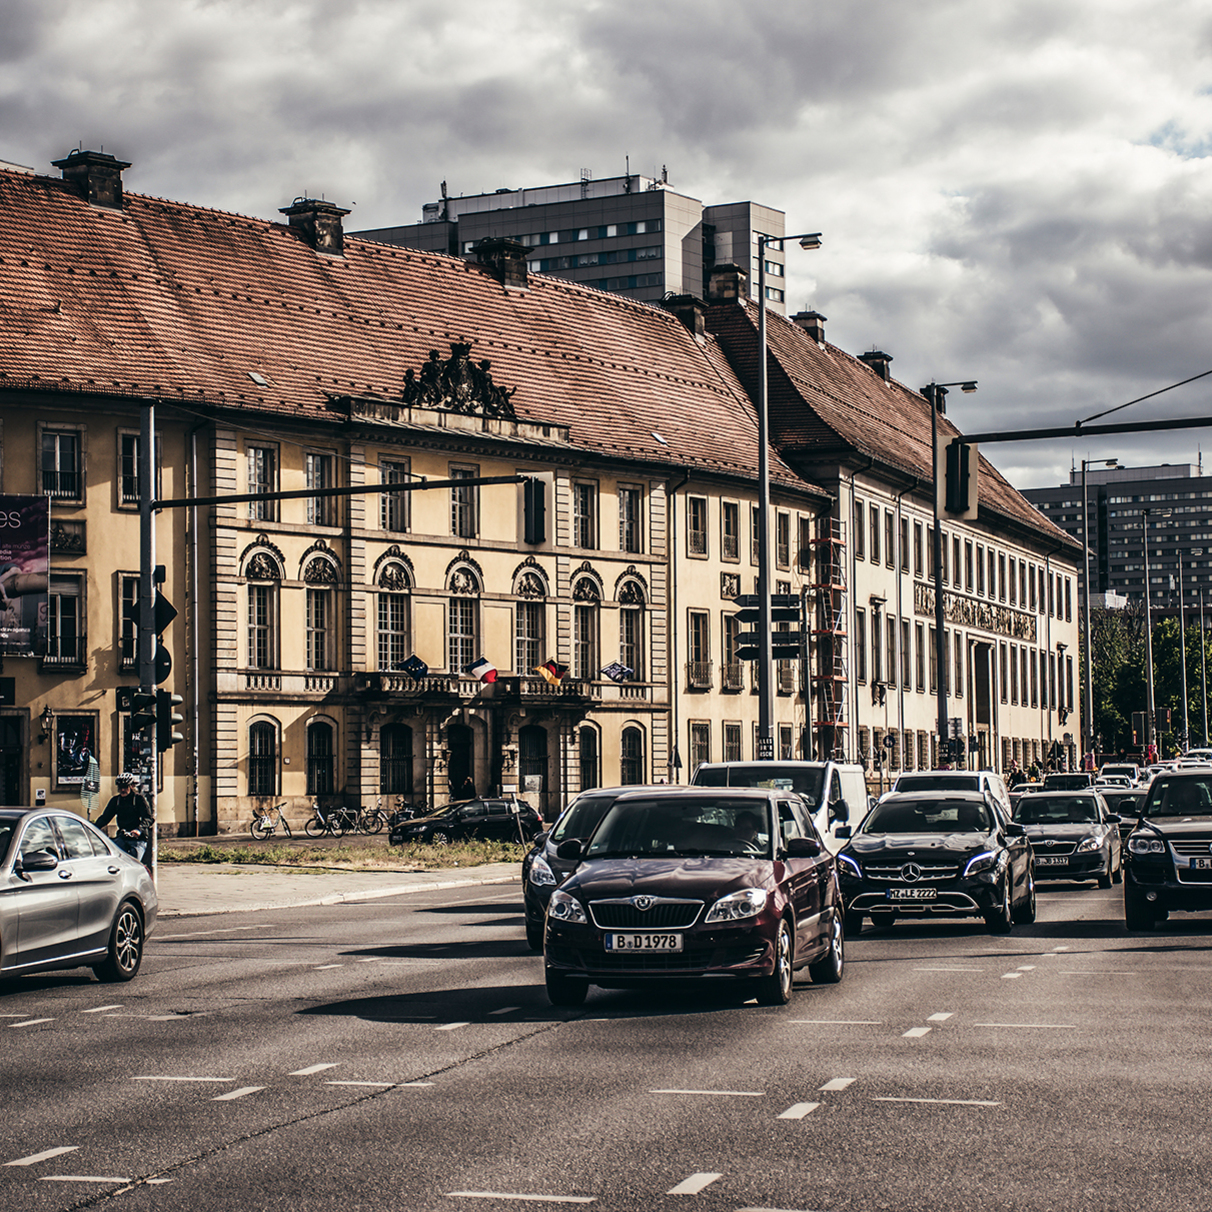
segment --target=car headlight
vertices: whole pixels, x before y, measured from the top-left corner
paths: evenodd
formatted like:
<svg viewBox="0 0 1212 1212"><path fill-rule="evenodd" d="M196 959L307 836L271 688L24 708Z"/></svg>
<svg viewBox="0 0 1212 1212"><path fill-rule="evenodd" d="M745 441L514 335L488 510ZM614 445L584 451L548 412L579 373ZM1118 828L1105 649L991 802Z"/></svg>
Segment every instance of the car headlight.
<svg viewBox="0 0 1212 1212"><path fill-rule="evenodd" d="M863 874L861 868L856 859L846 854L837 854L837 866L839 873L844 876L853 876L854 878L863 879Z"/></svg>
<svg viewBox="0 0 1212 1212"><path fill-rule="evenodd" d="M535 886L554 886L557 882L555 875L542 855L536 855L530 867L529 876L531 884Z"/></svg>
<svg viewBox="0 0 1212 1212"><path fill-rule="evenodd" d="M1134 836L1129 839L1129 849L1131 853L1141 855L1147 854L1152 855L1161 855L1166 853L1166 845L1161 839L1141 836Z"/></svg>
<svg viewBox="0 0 1212 1212"><path fill-rule="evenodd" d="M964 869L963 876L998 871L1005 865L1006 851L990 851L979 852L970 859Z"/></svg>
<svg viewBox="0 0 1212 1212"><path fill-rule="evenodd" d="M1086 853L1099 850L1101 846L1101 838L1091 836L1084 839L1079 843L1075 849L1075 853Z"/></svg>
<svg viewBox="0 0 1212 1212"><path fill-rule="evenodd" d="M764 907L767 901L767 893L764 889L752 888L732 893L718 900L711 908L704 919L705 923L713 923L745 920L756 916Z"/></svg>
<svg viewBox="0 0 1212 1212"><path fill-rule="evenodd" d="M548 906L548 916L558 921L574 924L587 924L588 920L584 909L580 902L568 893L557 890L553 894Z"/></svg>

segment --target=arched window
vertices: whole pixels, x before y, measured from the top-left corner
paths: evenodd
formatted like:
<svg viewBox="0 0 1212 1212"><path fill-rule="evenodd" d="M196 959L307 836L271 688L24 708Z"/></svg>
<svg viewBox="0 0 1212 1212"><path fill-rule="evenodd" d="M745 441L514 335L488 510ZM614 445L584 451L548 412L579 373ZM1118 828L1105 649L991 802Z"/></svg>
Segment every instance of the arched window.
<svg viewBox="0 0 1212 1212"><path fill-rule="evenodd" d="M479 621L479 600L480 585L474 573L467 569L462 568L455 571L450 579L450 596L448 608L448 670L452 673L462 672L480 656Z"/></svg>
<svg viewBox="0 0 1212 1212"><path fill-rule="evenodd" d="M382 568L378 579L379 591L377 595L377 646L378 668L382 670L400 669L411 653L409 582L404 567L397 563L389 563Z"/></svg>
<svg viewBox="0 0 1212 1212"><path fill-rule="evenodd" d="M585 680L597 680L599 673L599 622L601 593L598 584L591 577L582 577L573 587L573 678Z"/></svg>
<svg viewBox="0 0 1212 1212"><path fill-rule="evenodd" d="M307 727L307 795L325 796L334 794L336 783L335 757L336 753L335 730L330 720L314 720Z"/></svg>
<svg viewBox="0 0 1212 1212"><path fill-rule="evenodd" d="M306 584L306 669L322 671L336 668L335 654L336 648L335 586L338 580L337 568L328 559L317 557L309 561L304 570L303 578Z"/></svg>
<svg viewBox="0 0 1212 1212"><path fill-rule="evenodd" d="M520 674L529 673L543 661L544 629L546 607L544 586L540 577L533 572L526 572L516 580L515 593L519 598L515 612L515 671Z"/></svg>
<svg viewBox="0 0 1212 1212"><path fill-rule="evenodd" d="M579 731L578 739L580 786L582 791L600 786L600 753L598 733L594 727L582 726Z"/></svg>
<svg viewBox="0 0 1212 1212"><path fill-rule="evenodd" d="M641 588L635 581L627 581L619 591L619 661L633 671L634 681L646 680L645 663L645 598Z"/></svg>
<svg viewBox="0 0 1212 1212"><path fill-rule="evenodd" d="M247 664L250 669L279 669L279 588L281 572L276 562L266 551L254 553L246 564L244 574L247 580L247 635L248 639Z"/></svg>
<svg viewBox="0 0 1212 1212"><path fill-rule="evenodd" d="M645 783L645 769L644 734L639 728L632 726L624 729L622 735L620 773L620 784L625 786Z"/></svg>
<svg viewBox="0 0 1212 1212"><path fill-rule="evenodd" d="M384 795L411 795L413 791L413 731L410 726L396 723L383 726L380 732L380 793Z"/></svg>
<svg viewBox="0 0 1212 1212"><path fill-rule="evenodd" d="M248 770L248 796L276 796L279 790L278 741L278 727L272 720L258 720L249 727Z"/></svg>

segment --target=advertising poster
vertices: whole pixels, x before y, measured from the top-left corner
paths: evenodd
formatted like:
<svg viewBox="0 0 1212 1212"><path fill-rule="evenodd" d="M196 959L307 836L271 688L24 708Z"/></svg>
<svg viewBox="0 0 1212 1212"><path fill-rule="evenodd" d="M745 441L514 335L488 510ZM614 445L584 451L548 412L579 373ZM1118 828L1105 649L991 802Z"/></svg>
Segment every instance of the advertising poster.
<svg viewBox="0 0 1212 1212"><path fill-rule="evenodd" d="M83 786L89 774L90 765L95 761L95 741L96 719L95 715L74 715L62 714L55 717L55 764L56 786L60 788Z"/></svg>
<svg viewBox="0 0 1212 1212"><path fill-rule="evenodd" d="M49 496L0 495L0 655L32 656L45 654L47 633L49 546Z"/></svg>

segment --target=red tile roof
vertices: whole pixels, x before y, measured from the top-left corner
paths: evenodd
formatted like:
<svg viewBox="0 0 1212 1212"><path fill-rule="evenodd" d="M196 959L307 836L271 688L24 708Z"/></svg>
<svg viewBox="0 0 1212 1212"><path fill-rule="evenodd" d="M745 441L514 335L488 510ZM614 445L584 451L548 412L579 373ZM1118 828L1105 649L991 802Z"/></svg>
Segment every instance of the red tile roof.
<svg viewBox="0 0 1212 1212"><path fill-rule="evenodd" d="M287 225L126 193L121 211L88 206L71 185L57 179L0 170L0 386L104 392L337 422L327 403L331 393L399 400L406 369L419 371L432 348L447 358L452 342L470 341L473 360L490 359L496 385L518 388L512 402L519 420L568 426L573 446L587 453L754 478L756 423L752 405L715 341L697 342L672 314L556 278L532 275L528 290L507 290L485 269L457 258L345 237L343 258L317 254ZM772 478L823 496L772 455ZM258 386L249 372L264 376L271 386Z"/></svg>

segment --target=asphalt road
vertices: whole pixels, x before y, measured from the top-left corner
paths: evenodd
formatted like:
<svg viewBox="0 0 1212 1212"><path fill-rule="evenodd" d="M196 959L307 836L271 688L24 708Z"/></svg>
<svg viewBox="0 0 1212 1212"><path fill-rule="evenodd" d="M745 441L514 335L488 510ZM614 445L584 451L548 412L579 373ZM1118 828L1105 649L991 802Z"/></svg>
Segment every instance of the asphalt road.
<svg viewBox="0 0 1212 1212"><path fill-rule="evenodd" d="M0 985L0 1207L13 1211L81 1208L478 1212L573 1204L607 1212L918 1209L1200 1209L1212 1206L1207 1179L1212 1132L1212 1040L1208 1032L1212 917L1180 916L1156 933L1125 934L1119 889L1044 888L1038 924L991 937L980 923L907 924L849 941L847 974L839 986L799 984L789 1007L760 1008L733 985L641 993L592 991L582 1011L552 1011L543 992L541 962L525 948L517 886L505 885L308 909L164 921L133 984L113 987L74 972Z"/></svg>

